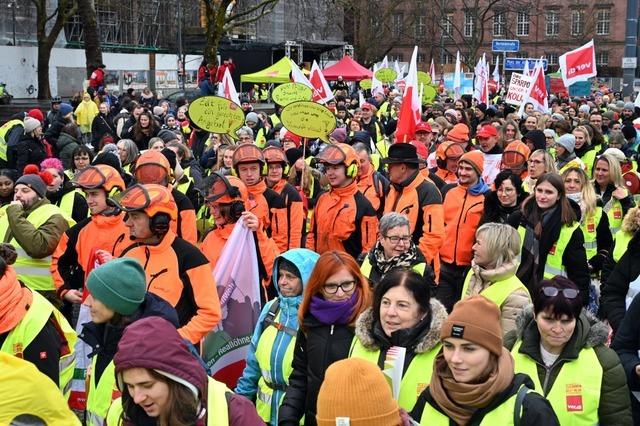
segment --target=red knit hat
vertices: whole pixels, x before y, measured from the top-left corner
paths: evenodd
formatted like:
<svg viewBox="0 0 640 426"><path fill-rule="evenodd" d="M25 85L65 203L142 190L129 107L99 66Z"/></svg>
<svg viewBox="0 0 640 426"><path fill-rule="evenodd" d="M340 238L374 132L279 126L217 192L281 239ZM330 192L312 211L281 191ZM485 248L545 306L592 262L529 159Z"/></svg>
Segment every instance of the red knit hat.
<svg viewBox="0 0 640 426"><path fill-rule="evenodd" d="M484 156L482 152L475 150L476 151L471 151L464 154L458 161L458 163L463 162L467 163L473 167L479 176L481 176L483 172L484 168Z"/></svg>
<svg viewBox="0 0 640 426"><path fill-rule="evenodd" d="M40 121L41 124L44 123L44 115L42 111L38 109L32 109L28 111L27 116L31 117Z"/></svg>
<svg viewBox="0 0 640 426"><path fill-rule="evenodd" d="M446 140L448 140L459 143L465 143L469 141L469 129L467 125L460 123L458 123L447 133Z"/></svg>

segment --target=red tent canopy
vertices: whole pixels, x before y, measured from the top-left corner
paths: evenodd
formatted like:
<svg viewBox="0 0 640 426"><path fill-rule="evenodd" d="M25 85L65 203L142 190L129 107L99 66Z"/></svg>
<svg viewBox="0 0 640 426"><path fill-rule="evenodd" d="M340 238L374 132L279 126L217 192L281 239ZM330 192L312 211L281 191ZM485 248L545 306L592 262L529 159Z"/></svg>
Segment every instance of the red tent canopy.
<svg viewBox="0 0 640 426"><path fill-rule="evenodd" d="M338 76L342 76L344 81L358 81L372 77L373 73L359 64L349 56L347 55L333 65L322 70L324 75L327 80L337 80Z"/></svg>

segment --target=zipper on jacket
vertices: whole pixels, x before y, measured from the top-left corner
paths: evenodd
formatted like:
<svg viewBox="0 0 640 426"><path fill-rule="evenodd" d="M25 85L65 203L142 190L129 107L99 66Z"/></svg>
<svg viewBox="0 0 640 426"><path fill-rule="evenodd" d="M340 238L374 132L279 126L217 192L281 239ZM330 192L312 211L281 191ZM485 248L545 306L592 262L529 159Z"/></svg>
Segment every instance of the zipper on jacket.
<svg viewBox="0 0 640 426"><path fill-rule="evenodd" d="M468 212L473 208L478 205L483 204L483 202L477 202L479 203L472 204L465 212L465 216L463 222L464 223L466 223L467 215L468 217Z"/></svg>
<svg viewBox="0 0 640 426"><path fill-rule="evenodd" d="M464 195L462 208L456 225L456 237L454 247L453 259L453 263L456 264L457 256L457 246L459 234L459 229L460 221L462 218L463 213L466 202L468 191L465 190L465 195Z"/></svg>

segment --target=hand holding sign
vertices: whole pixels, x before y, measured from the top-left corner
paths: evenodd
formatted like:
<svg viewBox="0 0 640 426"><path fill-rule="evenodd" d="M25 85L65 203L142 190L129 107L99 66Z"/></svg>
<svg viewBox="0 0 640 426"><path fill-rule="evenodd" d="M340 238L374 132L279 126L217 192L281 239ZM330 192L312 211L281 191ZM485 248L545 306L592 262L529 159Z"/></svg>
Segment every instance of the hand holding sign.
<svg viewBox="0 0 640 426"><path fill-rule="evenodd" d="M329 109L322 105L308 101L297 101L286 106L283 110L280 117L284 127L293 133L302 137L311 138L319 138L328 142L328 135L336 128L336 119L333 113Z"/></svg>
<svg viewBox="0 0 640 426"><path fill-rule="evenodd" d="M272 97L275 102L280 105L285 106L297 101L309 101L312 99L313 93L312 89L304 84L291 82L292 83L285 83L278 86L273 90Z"/></svg>
<svg viewBox="0 0 640 426"><path fill-rule="evenodd" d="M227 134L233 138L237 138L236 132L244 123L245 118L244 113L240 106L225 98L214 96L206 96L197 99L190 104L189 109L189 117L197 126L209 132L214 133Z"/></svg>

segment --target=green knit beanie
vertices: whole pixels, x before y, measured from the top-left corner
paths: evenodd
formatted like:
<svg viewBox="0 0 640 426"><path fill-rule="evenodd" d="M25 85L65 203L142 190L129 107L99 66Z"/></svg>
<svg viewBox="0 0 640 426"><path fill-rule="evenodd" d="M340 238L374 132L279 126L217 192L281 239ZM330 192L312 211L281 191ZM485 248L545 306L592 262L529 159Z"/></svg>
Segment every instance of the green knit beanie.
<svg viewBox="0 0 640 426"><path fill-rule="evenodd" d="M144 300L146 291L146 275L141 265L137 260L130 258L119 258L108 262L92 270L87 279L86 285L92 296L110 309L122 315L132 315Z"/></svg>

